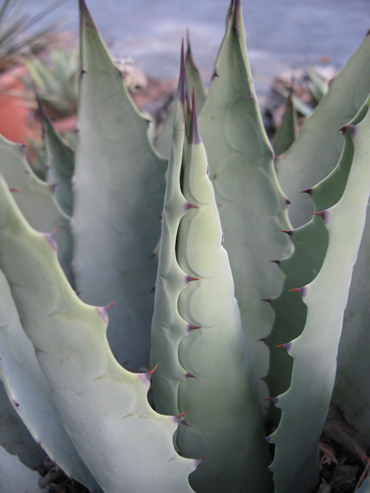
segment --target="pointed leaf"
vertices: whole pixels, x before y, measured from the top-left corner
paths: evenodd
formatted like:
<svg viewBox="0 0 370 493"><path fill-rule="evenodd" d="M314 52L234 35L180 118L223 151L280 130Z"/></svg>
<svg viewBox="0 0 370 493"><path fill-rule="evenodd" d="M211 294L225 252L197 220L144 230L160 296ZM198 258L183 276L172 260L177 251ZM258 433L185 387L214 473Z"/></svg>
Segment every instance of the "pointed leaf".
<svg viewBox="0 0 370 493"><path fill-rule="evenodd" d="M19 211L3 179L0 188L0 264L7 278L19 313L22 326L33 344L40 367L47 378L65 427L76 448L104 491L111 493L122 493L122 486L129 493L136 493L140 491L185 493L192 491L188 485L188 475L195 467L194 461L182 458L176 452L173 445L173 437L176 427L173 418L160 415L153 411L147 400L148 376L144 374L134 374L123 369L113 357L106 338L107 308L85 305L71 288L60 267L55 251L44 236L31 229Z"/></svg>
<svg viewBox="0 0 370 493"><path fill-rule="evenodd" d="M297 124L296 117L296 111L291 97L288 97L286 104L286 108L283 117L282 121L274 136L272 140L272 144L276 156L280 156L282 154L287 151L294 141L296 137L296 128Z"/></svg>
<svg viewBox="0 0 370 493"><path fill-rule="evenodd" d="M292 146L285 155L281 157L277 164L278 179L282 188L292 202L289 212L289 217L294 227L300 226L311 219L313 207L307 196L300 195L301 191L313 186L327 176L334 168L338 160L342 147L339 129L348 123L355 115L361 107L370 91L370 35L367 35L358 49L339 73L333 80L327 93L310 117L306 119L302 126L298 137Z"/></svg>
<svg viewBox="0 0 370 493"><path fill-rule="evenodd" d="M10 292L10 288L3 274L0 270L0 359L1 363L0 377L3 382L9 398L17 412L34 438L43 448L48 456L62 468L66 474L84 484L93 491L98 491L99 489L91 474L79 456L63 426L48 383L37 362L33 345L24 332L21 326L16 308ZM35 466L41 459L37 460L28 465ZM22 457L23 450L16 452ZM44 457L45 453L37 454Z"/></svg>
<svg viewBox="0 0 370 493"><path fill-rule="evenodd" d="M52 185L56 185L55 197L62 209L68 216L72 216L73 210L73 204L72 179L74 171L74 151L65 143L60 135L56 130L47 114L42 110L43 124L43 135L46 149L48 169L47 172L47 181Z"/></svg>
<svg viewBox="0 0 370 493"><path fill-rule="evenodd" d="M272 151L263 127L256 99L246 52L246 45L240 1L232 0L229 9L225 36L220 47L208 96L200 117L200 130L208 156L211 180L214 187L225 240L224 244L229 256L246 339L253 370L260 389L262 402L268 391L260 378L266 375L268 368L268 349L260 340L271 331L274 315L271 306L262 300L279 295L284 278L278 268L268 261L290 254L291 248L289 238L278 231L291 228L287 218L287 204L277 182L274 169Z"/></svg>
<svg viewBox="0 0 370 493"><path fill-rule="evenodd" d="M335 379L337 356L343 321L343 315L347 302L353 267L356 260L365 224L366 212L370 191L370 141L368 137L370 132L370 114L368 111L363 121L357 125L354 143L354 154L351 169L342 198L322 215L329 234L329 241L326 255L320 271L316 278L301 291L307 310L306 324L302 334L292 341L288 352L294 359L291 385L287 392L279 397L278 405L282 410L282 418L278 428L270 437L275 446L275 456L271 468L273 472L277 493L294 491L309 492L313 490L318 479L318 441L323 428L328 410ZM370 97L365 104L369 107ZM306 417L302 423L302 416Z"/></svg>
<svg viewBox="0 0 370 493"><path fill-rule="evenodd" d="M134 371L149 364L150 339L150 329L153 306L153 295L151 291L155 281L156 263L151 257L159 237L160 229L157 219L163 206L165 162L154 151L147 137L147 121L139 114L125 88L119 71L113 63L83 2L81 2L81 19L82 69L78 120L79 136L76 154L76 170L74 180L76 194L73 230L75 237L74 265L77 286L83 300L96 305L106 305L115 300L116 304L111 313L108 338L115 355L121 363L127 363Z"/></svg>

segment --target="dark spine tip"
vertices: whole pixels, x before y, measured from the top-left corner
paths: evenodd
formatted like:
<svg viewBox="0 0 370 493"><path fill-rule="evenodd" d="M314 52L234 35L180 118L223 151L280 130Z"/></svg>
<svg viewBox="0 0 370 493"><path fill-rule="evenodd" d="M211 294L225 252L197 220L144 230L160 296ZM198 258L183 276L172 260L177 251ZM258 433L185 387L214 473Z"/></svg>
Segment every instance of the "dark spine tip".
<svg viewBox="0 0 370 493"><path fill-rule="evenodd" d="M183 424L181 425L189 426L189 424L183 418L187 413L188 412L184 412L174 416L173 420L174 419L175 424Z"/></svg>
<svg viewBox="0 0 370 493"><path fill-rule="evenodd" d="M338 133L339 131L341 132L343 136L347 133L348 129L348 125L346 125L338 129Z"/></svg>
<svg viewBox="0 0 370 493"><path fill-rule="evenodd" d="M272 146L271 145L269 149L272 159L276 160L274 159L276 158L274 150Z"/></svg>
<svg viewBox="0 0 370 493"><path fill-rule="evenodd" d="M190 33L188 28L186 31L186 42L187 48L186 55L186 59L191 59L189 60L193 61L192 56L192 52L190 38Z"/></svg>
<svg viewBox="0 0 370 493"><path fill-rule="evenodd" d="M231 0L230 3L230 5L228 11L228 19L230 20L232 16L235 6L235 0Z"/></svg>
<svg viewBox="0 0 370 493"><path fill-rule="evenodd" d="M182 413L181 413L175 416L175 418L176 422L182 424L186 426L189 426L183 418L187 413L188 412L184 412Z"/></svg>
<svg viewBox="0 0 370 493"><path fill-rule="evenodd" d="M19 190L18 190L14 188L9 188L10 193L11 192L20 193Z"/></svg>
<svg viewBox="0 0 370 493"><path fill-rule="evenodd" d="M271 263L274 263L278 265L279 267L281 263L281 261L279 260L270 260Z"/></svg>
<svg viewBox="0 0 370 493"><path fill-rule="evenodd" d="M367 32L365 37L368 36L370 36L370 28Z"/></svg>
<svg viewBox="0 0 370 493"><path fill-rule="evenodd" d="M154 293L156 288L155 285L150 289L149 293Z"/></svg>
<svg viewBox="0 0 370 493"><path fill-rule="evenodd" d="M271 443L272 443L271 437L269 436L265 437L262 437L266 442L270 444Z"/></svg>
<svg viewBox="0 0 370 493"><path fill-rule="evenodd" d="M198 127L196 108L195 97L195 92L193 87L192 100L192 104L191 119L189 135L189 144L199 144L202 142L201 139Z"/></svg>
<svg viewBox="0 0 370 493"><path fill-rule="evenodd" d="M157 369L158 368L158 364L157 364L152 368L154 369L152 369L148 372L146 374L148 377L150 379Z"/></svg>
<svg viewBox="0 0 370 493"><path fill-rule="evenodd" d="M289 352L293 345L293 343L291 340L290 342L282 344L275 346L278 348L283 348L287 350Z"/></svg>
<svg viewBox="0 0 370 493"><path fill-rule="evenodd" d="M186 374L185 372L185 379L192 378L196 378L195 375L192 374L187 372Z"/></svg>
<svg viewBox="0 0 370 493"><path fill-rule="evenodd" d="M277 405L279 402L279 398L278 396L276 397L271 397L273 398L269 397L265 399L271 402L275 405Z"/></svg>
<svg viewBox="0 0 370 493"><path fill-rule="evenodd" d="M193 459L193 462L195 466L196 467L203 462L205 455L204 455L198 459Z"/></svg>
<svg viewBox="0 0 370 493"><path fill-rule="evenodd" d="M293 236L294 232L293 230L281 230L279 231L286 234L291 238Z"/></svg>
<svg viewBox="0 0 370 493"><path fill-rule="evenodd" d="M150 388L150 384L152 376L157 369L158 367L158 363L153 369L145 373L136 373L137 377L145 384L148 389Z"/></svg>
<svg viewBox="0 0 370 493"><path fill-rule="evenodd" d="M314 190L312 188L308 188L308 189L302 191L299 193L304 193L308 194L311 198L312 197Z"/></svg>
<svg viewBox="0 0 370 493"><path fill-rule="evenodd" d="M195 205L188 202L186 202L184 206L184 209L186 212L191 209L198 209L199 207Z"/></svg>
<svg viewBox="0 0 370 493"><path fill-rule="evenodd" d="M264 302L266 302L271 304L272 303L272 299L270 298L266 298L261 300Z"/></svg>
<svg viewBox="0 0 370 493"><path fill-rule="evenodd" d="M104 306L105 309L107 313L108 313L115 304L116 302L114 301Z"/></svg>
<svg viewBox="0 0 370 493"><path fill-rule="evenodd" d="M196 330L203 328L201 326L197 326L189 324L187 326L187 330L188 334L193 331Z"/></svg>
<svg viewBox="0 0 370 493"><path fill-rule="evenodd" d="M291 201L286 197L285 198L285 203L287 206L291 205Z"/></svg>
<svg viewBox="0 0 370 493"><path fill-rule="evenodd" d="M303 300L304 298L307 293L307 288L305 287L301 287L299 288L294 288L289 290L289 292L294 292L300 294L302 297Z"/></svg>
<svg viewBox="0 0 370 493"><path fill-rule="evenodd" d="M232 25L232 26L236 31L238 34L239 35L240 26L241 16L241 1L239 0L234 0L233 5L232 12L234 21Z"/></svg>
<svg viewBox="0 0 370 493"><path fill-rule="evenodd" d="M219 75L217 71L217 68L215 68L212 75L211 80L212 81L214 80L212 79L219 78Z"/></svg>
<svg viewBox="0 0 370 493"><path fill-rule="evenodd" d="M195 281L199 281L199 278L197 278L187 275L185 278L185 283L188 284L190 282Z"/></svg>
<svg viewBox="0 0 370 493"><path fill-rule="evenodd" d="M315 212L313 214L320 217L324 220L324 223L328 223L327 222L329 218L329 213L326 209L325 211Z"/></svg>
<svg viewBox="0 0 370 493"><path fill-rule="evenodd" d="M185 101L187 101L190 108L190 102L188 88L187 79L187 75L185 59L184 54L184 39L182 39L181 50L181 55L180 72L178 86L178 90L177 95L178 99L185 109Z"/></svg>

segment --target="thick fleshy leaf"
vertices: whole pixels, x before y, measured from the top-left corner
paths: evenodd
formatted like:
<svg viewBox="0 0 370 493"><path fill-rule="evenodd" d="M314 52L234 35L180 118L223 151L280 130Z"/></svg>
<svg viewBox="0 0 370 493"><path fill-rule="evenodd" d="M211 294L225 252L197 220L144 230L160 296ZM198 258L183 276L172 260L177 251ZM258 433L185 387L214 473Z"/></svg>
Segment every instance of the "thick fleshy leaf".
<svg viewBox="0 0 370 493"><path fill-rule="evenodd" d="M187 77L190 94L194 88L196 104L199 113L204 105L207 95L206 89L194 60L190 42L190 36L187 32L187 51L185 60L186 62ZM168 113L165 119L156 131L155 145L160 154L167 158L169 156L171 143L171 135L176 109L176 101L173 99Z"/></svg>
<svg viewBox="0 0 370 493"><path fill-rule="evenodd" d="M370 112L356 127L354 142L354 153L351 168L343 195L337 204L321 213L329 234L329 243L323 264L317 277L306 286L299 286L298 290L307 308L306 323L302 334L287 345L288 352L294 359L291 385L287 391L278 397L277 404L282 411L282 418L278 428L270 437L275 446L275 456L271 468L273 472L277 493L294 491L301 492L312 492L318 480L318 441L323 428L328 410L335 379L337 354L342 328L344 311L347 303L353 268L356 261L365 224L367 206L370 192L370 139ZM370 102L370 97L365 105L368 109Z"/></svg>
<svg viewBox="0 0 370 493"><path fill-rule="evenodd" d="M43 135L47 156L47 162L48 166L47 175L47 179L50 184L56 187L55 193L55 197L62 209L68 216L72 216L73 212L73 202L72 179L74 171L74 166L75 162L74 155L74 151L65 142L56 130L47 114L42 109L43 125Z"/></svg>
<svg viewBox="0 0 370 493"><path fill-rule="evenodd" d="M361 107L370 91L370 35L367 35L358 49L339 73L333 80L328 91L314 111L305 121L296 140L289 150L281 157L277 164L277 172L279 181L282 188L292 202L289 212L289 217L294 227L300 226L311 219L313 210L312 204L307 196L300 194L300 192L315 185L329 174L338 162L342 147L341 137L337 130L345 125L354 117Z"/></svg>
<svg viewBox="0 0 370 493"><path fill-rule="evenodd" d="M328 232L320 216L314 215L311 221L304 226L288 232L294 245L294 251L292 256L277 262L285 275L283 291L279 297L271 301L276 314L272 332L266 339L266 343L269 347L271 356L269 372L266 378L271 397L277 396L288 389L290 383L293 360L286 351L279 346L290 342L301 334L306 320L307 309L301 298L289 290L309 284L317 275L322 265L326 253L328 242ZM344 134L344 145L342 155L337 166L325 180L315 187L306 191L313 200L316 211L321 211L331 207L337 203L343 194L352 162L354 150L352 138L352 130L348 129ZM277 408L272 407L275 424L278 416Z"/></svg>
<svg viewBox="0 0 370 493"><path fill-rule="evenodd" d="M86 485L93 491L100 491L90 472L80 458L63 426L58 410L54 402L51 389L37 362L33 345L22 329L14 302L11 295L9 286L2 272L0 270L0 362L0 376L12 405L36 441L45 451L34 452L35 446L23 443L23 449L30 447L30 450L24 450L18 446L14 449L14 445L6 446L7 450L20 456L23 461L23 454L32 454L33 460L27 459L27 465L34 467L46 454L62 468L67 475ZM19 427L19 433L12 430L12 442L20 444L24 436L23 428ZM10 415L10 422L14 421ZM8 421L7 426L11 426Z"/></svg>
<svg viewBox="0 0 370 493"><path fill-rule="evenodd" d="M286 103L286 107L281 124L277 130L272 141L272 145L276 156L279 156L287 151L294 141L296 137L296 128L297 124L296 111L291 97L289 97Z"/></svg>
<svg viewBox="0 0 370 493"><path fill-rule="evenodd" d="M55 239L58 245L58 252L59 260L64 271L72 283L73 277L70 267L72 259L72 237L69 226L70 218L62 210L55 199L53 187L39 179L33 172L27 162L23 147L7 140L0 135L0 172L6 180L10 188L15 190L14 197L23 214L32 227L41 232L50 233L56 230L56 234Z"/></svg>
<svg viewBox="0 0 370 493"><path fill-rule="evenodd" d="M158 365L158 375L154 375L153 389L156 406L163 412L177 411L182 417L177 435L177 445L182 456L204 458L190 478L190 483L196 492L220 492L269 491L271 483L267 469L269 453L261 437L263 433L262 416L243 333L228 256L222 245L222 231L213 189L208 175L209 171L205 150L198 131L194 99L192 119L188 135L186 131L186 96L183 91L185 74L183 69L180 78L177 106L171 150L163 219L154 315L152 328L153 340L152 363Z"/></svg>
<svg viewBox="0 0 370 493"><path fill-rule="evenodd" d="M246 45L240 0L232 0L227 17L226 32L219 51L208 96L200 117L200 130L207 153L210 169L210 177L214 187L225 240L224 244L229 256L248 349L254 373L260 389L262 403L267 395L267 390L260 378L267 374L269 360L268 349L261 340L271 331L274 315L272 308L263 300L278 296L282 287L283 277L277 266L268 261L286 256L291 252L291 245L288 237L278 231L290 228L287 216L287 202L281 191L275 175L272 149L264 130L257 103L246 51Z"/></svg>
<svg viewBox="0 0 370 493"><path fill-rule="evenodd" d="M173 435L176 429L176 421L171 417L159 415L150 408L147 398L148 375L131 373L123 369L113 357L106 338L107 308L90 306L83 303L71 288L60 267L55 250L45 235L35 232L27 223L19 211L3 179L0 191L0 264L8 280L24 330L32 342L40 366L48 381L66 430L79 453L105 492L110 493L122 493L122 487L129 493L148 491L162 493L166 491L182 493L191 491L188 482L188 476L195 466L194 461L182 458L176 452L173 445Z"/></svg>
<svg viewBox="0 0 370 493"><path fill-rule="evenodd" d="M184 54L182 49L181 58L181 68L176 101L170 155L167 176L167 184L162 217L161 239L158 257L158 270L156 284L154 310L152 328L151 366L159 365L153 376L153 394L157 411L164 414L179 415L178 393L180 381L184 378L184 370L179 361L178 350L180 342L187 334L187 328L179 313L177 304L179 296L186 283L186 274L179 265L176 256L177 233L180 221L187 212L188 204L181 190L180 183L181 171L184 159L184 149L187 145L186 128L188 121L190 106L187 84Z"/></svg>
<svg viewBox="0 0 370 493"><path fill-rule="evenodd" d="M160 225L157 219L162 210L165 182L165 161L158 156L149 142L147 134L147 122L136 109L123 83L120 72L115 66L83 2L80 1L82 65L78 118L79 137L76 153L76 169L74 178L75 202L73 229L75 239L74 266L77 286L83 300L96 305L104 305L114 301L116 305L112 311L108 331L108 339L115 355L122 364L126 363L133 371L149 364L150 340L150 330L154 299L152 291L155 281L157 263L151 256L159 238Z"/></svg>

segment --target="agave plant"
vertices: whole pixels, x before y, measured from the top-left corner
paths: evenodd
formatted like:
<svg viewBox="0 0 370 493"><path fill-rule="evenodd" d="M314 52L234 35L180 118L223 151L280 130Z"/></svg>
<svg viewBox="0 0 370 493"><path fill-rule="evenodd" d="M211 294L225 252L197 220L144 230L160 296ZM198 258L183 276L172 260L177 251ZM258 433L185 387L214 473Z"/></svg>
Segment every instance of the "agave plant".
<svg viewBox="0 0 370 493"><path fill-rule="evenodd" d="M39 446L70 476L95 492L257 492L315 492L319 479L319 440L331 401L340 405L370 443L369 389L362 376L368 371L366 324L368 291L366 210L370 191L370 39L369 35L338 76L287 152L277 159L264 131L249 68L240 0L232 0L227 14L225 35L218 53L210 88L198 120L196 96L199 75L182 56L177 95L173 108L173 124L168 165L148 141L147 122L136 109L84 3L80 0L81 60L76 154L66 147L46 117L44 133L53 187L32 175L21 147L0 138L0 213L1 323L0 340L3 419L0 425L1 444L30 467L43 454ZM1 492L15 491L6 471L17 469L18 491L27 491L23 484L34 479L31 472L0 448ZM295 198L299 186L313 202L312 206ZM274 424L274 431L266 437L264 420ZM151 380L154 404L147 402ZM360 265L350 282L358 253ZM368 481L358 491L370 492Z"/></svg>

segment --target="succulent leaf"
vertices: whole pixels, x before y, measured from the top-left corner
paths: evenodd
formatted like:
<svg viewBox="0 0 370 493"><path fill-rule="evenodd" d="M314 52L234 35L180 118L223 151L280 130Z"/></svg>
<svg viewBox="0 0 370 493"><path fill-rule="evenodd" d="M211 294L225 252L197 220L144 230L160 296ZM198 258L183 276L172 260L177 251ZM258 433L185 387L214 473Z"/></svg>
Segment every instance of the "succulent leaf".
<svg viewBox="0 0 370 493"><path fill-rule="evenodd" d="M202 80L200 75L199 70L194 60L191 46L189 30L186 37L187 48L185 62L186 60L186 65L187 77L189 92L191 95L194 90L195 97L195 101L198 114L200 114L206 100L207 96L207 92L204 84Z"/></svg>
<svg viewBox="0 0 370 493"><path fill-rule="evenodd" d="M192 52L189 32L187 32L186 40L187 42L187 49L185 61L186 63L187 79L190 94L194 88L196 104L199 113L204 105L207 95L206 89L202 80L198 69L195 63ZM156 131L155 146L159 153L165 157L169 156L171 141L171 135L176 109L176 98L171 103L169 111L165 119Z"/></svg>
<svg viewBox="0 0 370 493"><path fill-rule="evenodd" d="M347 303L353 267L356 260L365 224L366 212L370 191L370 142L368 136L370 132L370 115L368 111L363 121L357 125L354 142L354 152L351 168L343 195L339 202L325 212L322 216L329 234L329 240L326 255L319 273L313 281L299 290L307 307L306 323L302 334L292 341L288 351L294 360L291 385L287 391L279 396L278 406L282 411L282 418L278 428L270 437L275 446L275 456L271 468L273 472L277 493L295 491L305 492L313 491L318 478L318 442L328 410L335 379L337 355L343 320L343 313ZM365 104L369 107L370 97ZM304 423L301 416L305 416Z"/></svg>
<svg viewBox="0 0 370 493"><path fill-rule="evenodd" d="M178 354L178 347L181 339L187 335L187 326L178 311L177 300L185 285L186 274L179 265L176 256L177 232L181 218L187 213L187 202L181 190L180 179L186 144L186 121L188 117L190 104L187 84L184 54L182 48L181 61L181 68L176 101L172 135L172 140L167 175L167 184L162 217L162 227L158 261L158 268L156 284L154 310L152 325L152 339L151 366L159 365L153 376L153 393L157 411L164 414L180 415L178 400L178 388L185 372L179 361Z"/></svg>
<svg viewBox="0 0 370 493"><path fill-rule="evenodd" d="M182 417L177 435L177 445L181 454L187 457L203 458L195 473L190 476L190 483L196 492L233 492L249 490L269 491L271 483L267 470L268 458L267 444L260 439L263 434L262 418L241 324L228 257L222 245L222 231L212 185L208 176L208 165L204 147L198 132L194 96L190 129L186 131L186 96L183 91L185 71L183 66L180 77L162 224L162 231L152 333L153 347L151 364L158 364L158 374L153 376L153 390L156 406L161 412L178 412Z"/></svg>
<svg viewBox="0 0 370 493"><path fill-rule="evenodd" d="M370 35L367 35L358 49L330 84L329 90L311 115L305 121L302 126L298 137L291 147L279 160L277 164L277 172L279 181L282 188L292 202L289 212L289 217L294 227L300 226L311 219L313 208L307 196L300 195L301 191L310 188L327 176L333 169L338 161L342 146L340 135L337 131L351 120L360 109L370 91Z"/></svg>
<svg viewBox="0 0 370 493"><path fill-rule="evenodd" d="M286 351L282 350L280 346L287 343L300 335L304 327L307 311L301 297L294 295L290 290L309 284L317 275L321 268L326 253L328 242L328 233L323 221L319 216L314 215L310 222L304 226L292 231L290 236L294 246L294 253L289 257L277 262L285 275L283 291L280 296L272 301L272 306L275 310L276 315L272 332L265 340L270 350L270 363L269 372L266 378L271 397L279 395L289 388L293 361ZM342 154L337 166L328 177L319 184L311 189L305 191L313 199L315 211L323 211L333 206L340 200L346 185L353 158L354 148L352 137L352 129L348 128L344 135L344 144ZM276 408L271 408L276 422L277 416Z"/></svg>
<svg viewBox="0 0 370 493"><path fill-rule="evenodd" d="M289 96L286 102L286 108L281 123L274 136L271 142L276 156L280 156L282 154L287 151L294 141L296 137L296 129L297 123L296 112L291 96Z"/></svg>
<svg viewBox="0 0 370 493"><path fill-rule="evenodd" d="M75 194L75 208L73 220L73 228L75 240L74 265L77 286L83 300L96 305L106 305L115 300L115 308L111 312L108 337L115 355L122 364L127 363L131 369L136 370L149 364L150 341L150 327L154 301L151 291L156 275L156 263L151 257L159 237L160 229L157 218L162 209L165 181L165 161L158 156L149 142L147 134L147 121L139 114L125 88L119 70L115 67L86 7L81 0L80 4L81 18L82 73L81 77L78 119L79 135L76 153L76 168L74 180Z"/></svg>
<svg viewBox="0 0 370 493"><path fill-rule="evenodd" d="M15 190L14 197L17 203L30 225L38 231L46 233L50 233L56 230L55 239L58 246L58 254L59 260L63 269L71 283L73 283L73 273L71 272L72 250L72 236L70 230L70 217L65 214L60 207L55 199L53 187L39 179L33 172L26 159L23 147L7 140L0 135L0 172L7 182L10 188Z"/></svg>
<svg viewBox="0 0 370 493"><path fill-rule="evenodd" d="M179 314L187 325L195 328L179 343L179 360L186 373L179 386L179 412L186 412L185 423L180 423L177 438L177 444L182 455L199 457L204 455L204 459L190 478L190 483L197 492L219 492L270 491L270 479L267 470L268 450L261 436L263 432L262 415L245 341L228 256L222 245L222 230L212 184L209 179L206 153L198 131L194 99L192 119L183 173L182 190L186 200L193 206L180 221L176 250L179 265L192 281L181 292L178 301Z"/></svg>
<svg viewBox="0 0 370 493"><path fill-rule="evenodd" d="M269 260L286 256L292 251L289 238L278 231L291 229L287 216L287 204L276 179L271 148L264 130L257 103L247 56L245 35L240 1L233 0L230 5L226 25L226 32L219 51L208 96L202 111L199 124L210 166L210 177L214 187L225 240L224 245L228 253L234 278L236 293L253 370L260 389L261 400L269 394L260 378L267 374L269 357L267 348L261 340L271 331L274 315L271 306L262 300L278 296L282 286L283 277L276 265L270 264Z"/></svg>
<svg viewBox="0 0 370 493"><path fill-rule="evenodd" d="M0 194L0 222L1 266L8 279L24 331L31 340L40 366L52 389L55 402L62 417L65 428L79 453L105 492L122 493L122 484L127 492L148 491L158 492L168 491L182 493L190 490L187 476L195 467L194 461L179 457L173 448L173 435L177 426L172 418L157 414L150 407L147 399L148 379L147 375L130 373L122 368L113 357L106 338L107 308L85 305L77 296L68 283L59 265L55 251L44 236L30 228L17 208L3 179Z"/></svg>
<svg viewBox="0 0 370 493"><path fill-rule="evenodd" d="M63 426L48 383L38 364L32 343L25 334L21 326L16 308L10 292L9 286L2 272L0 270L0 288L1 292L0 303L0 376L10 401L38 444L43 447L48 456L60 466L68 476L72 477L87 486L93 491L100 491L91 474L79 457L70 439ZM36 457L44 457L46 453L35 452L33 461L27 460L27 465L34 467L41 459L37 461ZM25 454L23 450L17 451L17 455ZM8 451L15 449L6 447ZM17 440L14 435L12 442Z"/></svg>
<svg viewBox="0 0 370 493"><path fill-rule="evenodd" d="M51 184L56 186L55 197L64 212L71 217L73 213L73 203L74 201L72 187L72 180L75 162L74 155L74 151L68 146L54 127L46 112L41 108L43 127L43 137L45 144L48 168L47 173L47 181Z"/></svg>

